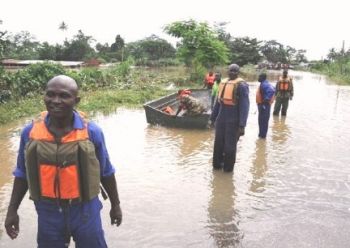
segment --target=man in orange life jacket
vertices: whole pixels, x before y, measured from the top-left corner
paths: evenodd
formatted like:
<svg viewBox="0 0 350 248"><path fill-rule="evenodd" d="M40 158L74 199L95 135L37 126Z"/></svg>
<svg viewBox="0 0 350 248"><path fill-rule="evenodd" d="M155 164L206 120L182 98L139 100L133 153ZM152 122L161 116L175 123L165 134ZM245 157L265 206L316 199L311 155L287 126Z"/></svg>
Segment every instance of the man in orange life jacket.
<svg viewBox="0 0 350 248"><path fill-rule="evenodd" d="M261 73L258 78L258 80L260 83L256 93L256 100L258 107L258 116L259 132L258 136L261 138L266 138L266 136L268 128L268 121L269 123L271 105L274 99L275 90L273 86L271 85L267 79L267 77L266 73Z"/></svg>
<svg viewBox="0 0 350 248"><path fill-rule="evenodd" d="M43 112L40 118L25 127L21 134L20 145L16 168L13 173L15 178L11 197L5 221L6 233L14 240L19 234L19 217L16 211L29 188L30 197L34 202L38 217L38 232L37 239L38 247L68 247L72 236L77 247L107 247L102 226L100 214L102 204L98 196L101 182L109 197L111 204L110 216L111 224L121 225L122 215L115 176L115 170L109 159L102 130L92 122L87 122L82 114L74 110L80 99L76 82L70 77L60 75L51 79L47 84L44 100L47 112Z"/></svg>
<svg viewBox="0 0 350 248"><path fill-rule="evenodd" d="M236 159L237 142L238 142L240 136L244 135L249 109L249 88L247 83L243 79L238 78L239 70L239 66L236 64L231 64L228 69L228 73L229 79L224 80L220 83L218 93L217 100L210 118L211 122L215 124L215 135L213 157L213 169L220 169L223 167L224 172L232 172Z"/></svg>
<svg viewBox="0 0 350 248"><path fill-rule="evenodd" d="M204 87L202 88L212 89L212 88L214 84L215 79L215 75L214 75L213 71L209 71L208 75L207 73L203 81L204 85Z"/></svg>
<svg viewBox="0 0 350 248"><path fill-rule="evenodd" d="M281 111L282 116L286 116L289 103L289 100L292 100L294 93L292 78L288 76L288 71L289 70L285 69L283 71L283 75L281 76L276 84L276 99L274 107L273 116L278 116L280 112ZM281 109L281 105L282 107L282 111Z"/></svg>

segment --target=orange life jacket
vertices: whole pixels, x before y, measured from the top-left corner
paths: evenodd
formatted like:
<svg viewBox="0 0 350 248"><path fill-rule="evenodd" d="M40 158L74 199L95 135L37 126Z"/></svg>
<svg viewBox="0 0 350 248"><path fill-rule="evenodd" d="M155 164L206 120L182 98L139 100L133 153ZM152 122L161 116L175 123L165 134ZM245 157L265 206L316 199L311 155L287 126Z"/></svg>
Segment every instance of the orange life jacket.
<svg viewBox="0 0 350 248"><path fill-rule="evenodd" d="M44 119L48 112L44 112L39 120L35 121L29 135L29 141L26 146L26 152L25 154L28 185L31 199L36 200L44 199L53 200L59 199L70 200L87 201L98 195L99 191L100 177L100 166L95 153L94 144L90 141L86 122L84 129L75 129L64 136L60 141L56 141L54 137L48 130L45 124Z"/></svg>
<svg viewBox="0 0 350 248"><path fill-rule="evenodd" d="M207 85L208 85L212 86L214 83L215 79L215 75L214 73L211 77L208 73L205 78Z"/></svg>
<svg viewBox="0 0 350 248"><path fill-rule="evenodd" d="M279 79L279 90L282 91L288 91L290 89L290 85L291 79L290 77L284 78L281 76Z"/></svg>
<svg viewBox="0 0 350 248"><path fill-rule="evenodd" d="M263 95L261 91L261 87L260 85L257 89L256 94L256 103L259 104L263 103ZM273 104L274 100L275 100L275 96L273 95L271 99L269 101L270 105Z"/></svg>
<svg viewBox="0 0 350 248"><path fill-rule="evenodd" d="M164 107L162 111L168 114L173 115L174 114L174 110L169 106L166 106L165 109Z"/></svg>
<svg viewBox="0 0 350 248"><path fill-rule="evenodd" d="M218 93L218 100L225 105L235 105L236 103L236 90L239 83L245 81L241 78L237 78L234 80L230 80L223 82L220 83Z"/></svg>

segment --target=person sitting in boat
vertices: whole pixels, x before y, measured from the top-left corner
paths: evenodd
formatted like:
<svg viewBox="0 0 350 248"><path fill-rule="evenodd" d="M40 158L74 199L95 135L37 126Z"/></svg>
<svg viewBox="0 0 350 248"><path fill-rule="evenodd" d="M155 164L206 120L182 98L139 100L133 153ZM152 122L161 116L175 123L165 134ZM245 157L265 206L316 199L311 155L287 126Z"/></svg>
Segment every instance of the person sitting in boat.
<svg viewBox="0 0 350 248"><path fill-rule="evenodd" d="M178 93L177 99L180 101L179 106L175 115L175 118L182 110L186 111L182 115L193 116L199 115L207 111L204 105L197 99L192 96L191 95L191 91L187 89L182 89L184 90L179 90Z"/></svg>

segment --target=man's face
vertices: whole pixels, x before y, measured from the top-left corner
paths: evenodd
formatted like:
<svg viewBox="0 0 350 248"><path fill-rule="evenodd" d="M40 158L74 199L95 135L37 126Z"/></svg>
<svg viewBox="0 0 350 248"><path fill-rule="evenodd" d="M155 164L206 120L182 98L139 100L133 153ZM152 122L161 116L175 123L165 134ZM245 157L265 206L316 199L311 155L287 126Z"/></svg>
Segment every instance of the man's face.
<svg viewBox="0 0 350 248"><path fill-rule="evenodd" d="M47 110L51 116L58 118L62 118L69 117L72 113L75 106L79 101L79 97L76 96L77 92L70 85L65 83L61 81L56 81L49 83L45 92L44 100Z"/></svg>

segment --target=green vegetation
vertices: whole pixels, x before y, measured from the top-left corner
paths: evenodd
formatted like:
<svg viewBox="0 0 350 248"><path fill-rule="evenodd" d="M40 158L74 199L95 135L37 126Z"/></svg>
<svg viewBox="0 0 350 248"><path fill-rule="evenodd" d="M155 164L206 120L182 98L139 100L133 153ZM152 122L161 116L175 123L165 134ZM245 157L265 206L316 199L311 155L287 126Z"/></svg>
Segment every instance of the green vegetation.
<svg viewBox="0 0 350 248"><path fill-rule="evenodd" d="M120 105L126 106L141 107L144 102L166 95L171 92L171 90L165 90L167 86L172 85L172 91L180 87L196 87L199 85L189 81L186 76L187 70L183 67L142 68L144 67L131 68L132 61L126 61L118 65L107 69L88 68L80 70L65 70L60 66L49 63L37 64L29 66L25 69L14 72L8 72L0 68L0 125L17 119L23 117L31 116L45 109L42 101L43 93L47 81L54 76L60 74L65 74L75 78L81 90L82 101L79 105L79 109L88 113L93 114L100 111L105 112L113 111Z"/></svg>
<svg viewBox="0 0 350 248"><path fill-rule="evenodd" d="M122 62L132 57L135 65L162 66L181 65L179 59L195 71L203 70L226 63L236 63L242 66L246 64L256 64L260 62L296 64L307 60L304 55L306 51L281 44L274 40L263 41L249 37L235 37L225 31L226 22L221 23L211 26L206 22L198 22L191 20L174 22L164 26L164 32L179 39L175 47L166 40L153 35L137 41L126 43L118 33L111 44L98 42L91 36L85 34L80 30L70 39L65 38L62 44L52 44L36 41L34 35L24 31L14 34L1 29L2 22L0 22L0 58L19 59L34 59L64 61L79 61ZM58 32L65 32L69 27L68 23L63 22L58 25Z"/></svg>
<svg viewBox="0 0 350 248"><path fill-rule="evenodd" d="M350 61L346 61L348 62L334 62L326 63L320 62L315 64L311 66L313 72L315 72L323 74L327 76L331 79L339 83L344 84L350 84Z"/></svg>
<svg viewBox="0 0 350 248"><path fill-rule="evenodd" d="M165 40L158 37L154 35L151 36L146 38L135 42L128 43L127 47L128 55L132 57L135 61L135 65L144 66L166 66L180 64L175 58L176 49L169 43Z"/></svg>
<svg viewBox="0 0 350 248"><path fill-rule="evenodd" d="M330 78L340 83L345 84L350 84L350 49L347 51L345 51L344 47L339 51L338 51L334 48L329 49L329 53L327 56L327 60L321 61L316 62L311 65L311 70L319 73L324 74Z"/></svg>
<svg viewBox="0 0 350 248"><path fill-rule="evenodd" d="M159 88L151 88L140 91L136 91L133 89L122 90L112 89L100 89L92 92L86 91L82 91L81 94L82 100L78 107L78 109L87 113L92 116L97 112L108 113L116 110L116 108L120 106L135 107L141 107L143 103L150 100L170 93L169 91ZM16 120L20 118L32 116L39 113L45 109L42 99L43 95L36 95L29 98L18 101L10 101L5 104L0 104L0 125Z"/></svg>
<svg viewBox="0 0 350 248"><path fill-rule="evenodd" d="M211 68L217 65L222 65L228 63L228 50L224 43L217 38L215 31L210 28L207 23L198 23L193 20L188 20L190 21L175 22L166 26L164 29L167 33L177 38L181 38L181 41L178 43L177 52L178 57L188 66L192 66L196 62L207 68Z"/></svg>
<svg viewBox="0 0 350 248"><path fill-rule="evenodd" d="M50 63L46 63L42 64L34 64L25 68L25 69L14 72L8 72L0 68L0 103L12 99L18 100L22 97L27 97L32 95L38 92L42 92L45 88L46 82L55 75L64 74L65 70L62 66Z"/></svg>
<svg viewBox="0 0 350 248"><path fill-rule="evenodd" d="M137 107L142 107L143 103L174 92L180 88L198 88L202 86L202 82L191 81L189 75L188 69L182 66L172 67L149 68L141 67L131 68L130 62L127 61L117 66L106 69L87 68L78 71L74 70L65 70L59 66L48 63L38 64L30 66L23 70L20 70L15 73L0 70L0 85L4 85L3 81L5 78L5 87L7 82L12 82L7 90L0 90L0 92L9 92L13 93L2 98L2 103L0 103L0 124L4 124L15 120L24 117L32 116L46 109L42 100L45 86L47 81L53 76L59 74L65 74L75 78L81 90L80 93L82 99L77 109L93 115L98 112L108 113L115 110L118 106ZM243 68L242 73L244 77L256 72L251 65ZM28 80L34 90L28 90L25 81ZM219 67L216 69L226 75L226 68Z"/></svg>
<svg viewBox="0 0 350 248"><path fill-rule="evenodd" d="M27 99L23 99L15 101L14 100L10 101L5 104L0 104L0 125L3 124L16 120L20 118L31 116L31 115L39 113L45 109L44 104L43 106L42 95L40 98L39 96L35 97L34 96L32 97Z"/></svg>
<svg viewBox="0 0 350 248"><path fill-rule="evenodd" d="M192 69L190 73L191 80L197 81L202 79L207 70L212 70L214 66L219 66L228 63L228 49L224 43L218 39L217 34L213 29L209 27L207 23L198 23L192 19L188 21L181 21L170 24L165 27L164 31L173 36L181 39L177 47L177 56L187 67Z"/></svg>

